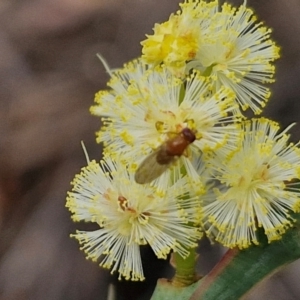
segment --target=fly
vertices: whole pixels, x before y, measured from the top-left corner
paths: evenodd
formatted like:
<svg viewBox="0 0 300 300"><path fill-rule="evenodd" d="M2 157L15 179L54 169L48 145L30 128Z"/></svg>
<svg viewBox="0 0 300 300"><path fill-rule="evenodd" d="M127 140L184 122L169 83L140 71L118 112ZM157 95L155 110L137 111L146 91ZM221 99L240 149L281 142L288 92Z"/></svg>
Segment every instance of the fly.
<svg viewBox="0 0 300 300"><path fill-rule="evenodd" d="M174 137L169 139L160 146L153 152L149 154L139 166L135 174L135 181L140 184L150 183L164 173L168 168L177 158L181 156L189 145L195 141L196 137L194 132L186 126L179 134Z"/></svg>

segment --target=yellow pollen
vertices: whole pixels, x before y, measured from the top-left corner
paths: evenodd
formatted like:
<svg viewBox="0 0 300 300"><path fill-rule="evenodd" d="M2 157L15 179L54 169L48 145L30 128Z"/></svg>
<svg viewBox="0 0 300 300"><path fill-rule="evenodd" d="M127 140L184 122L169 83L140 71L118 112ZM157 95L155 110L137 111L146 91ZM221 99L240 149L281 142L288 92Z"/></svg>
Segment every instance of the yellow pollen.
<svg viewBox="0 0 300 300"><path fill-rule="evenodd" d="M163 133L164 129L164 122L160 121L157 121L155 124L155 126L157 130L159 133Z"/></svg>

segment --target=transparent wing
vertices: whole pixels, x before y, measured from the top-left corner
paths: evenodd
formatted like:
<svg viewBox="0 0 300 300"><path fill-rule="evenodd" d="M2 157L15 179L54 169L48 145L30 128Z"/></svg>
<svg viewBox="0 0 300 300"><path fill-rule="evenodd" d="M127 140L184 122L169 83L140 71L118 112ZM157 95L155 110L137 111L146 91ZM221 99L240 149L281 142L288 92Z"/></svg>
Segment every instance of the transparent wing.
<svg viewBox="0 0 300 300"><path fill-rule="evenodd" d="M165 164L159 164L157 161L157 156L161 148L158 148L158 149L147 156L142 163L141 163L136 171L135 176L135 181L140 184L150 183L151 182L165 172L173 161L175 160L175 157L169 157L169 161Z"/></svg>

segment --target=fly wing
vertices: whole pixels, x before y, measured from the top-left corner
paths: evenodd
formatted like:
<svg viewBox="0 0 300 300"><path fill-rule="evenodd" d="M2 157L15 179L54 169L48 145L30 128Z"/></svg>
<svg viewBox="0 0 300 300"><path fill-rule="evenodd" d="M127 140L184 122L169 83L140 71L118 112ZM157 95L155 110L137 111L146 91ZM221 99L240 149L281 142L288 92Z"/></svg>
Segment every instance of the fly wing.
<svg viewBox="0 0 300 300"><path fill-rule="evenodd" d="M175 157L169 157L168 163L164 164L159 164L157 161L157 155L159 155L162 149L158 147L158 149L148 155L140 165L136 171L135 176L135 181L140 184L150 183L151 182L155 179L157 178L165 172L173 161L174 161Z"/></svg>

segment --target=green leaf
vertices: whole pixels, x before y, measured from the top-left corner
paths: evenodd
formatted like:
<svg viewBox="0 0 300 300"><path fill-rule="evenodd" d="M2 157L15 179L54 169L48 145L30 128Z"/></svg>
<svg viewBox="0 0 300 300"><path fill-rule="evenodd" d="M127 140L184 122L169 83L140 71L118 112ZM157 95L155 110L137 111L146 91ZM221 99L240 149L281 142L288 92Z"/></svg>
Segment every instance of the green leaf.
<svg viewBox="0 0 300 300"><path fill-rule="evenodd" d="M235 249L229 250L217 266L204 278L199 282L199 286L189 300L194 300L198 299L205 300L217 300L238 299L243 296L256 284L261 281L266 277L287 264L292 262L300 257L300 235L297 228L293 228L286 233L281 240L260 246L254 246L242 251Z"/></svg>
<svg viewBox="0 0 300 300"><path fill-rule="evenodd" d="M187 287L183 288L174 287L171 282L164 280L160 280L154 293L151 299L154 300L210 300L226 300L239 299L247 294L250 289L265 278L284 266L300 258L300 233L298 228L292 228L286 233L280 241L273 242L269 245L266 241L260 246L253 246L245 250L232 249L228 251L222 259L209 274L197 282Z"/></svg>

